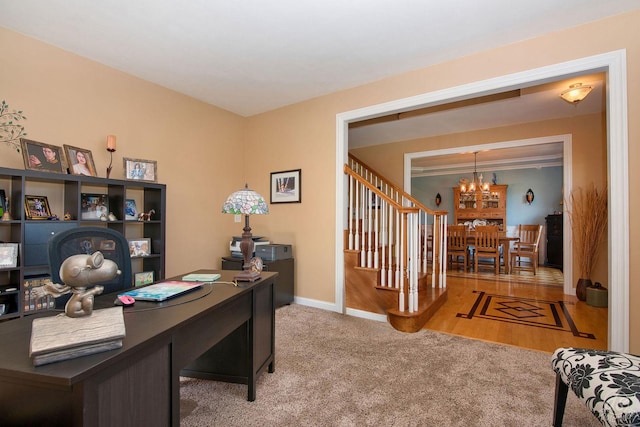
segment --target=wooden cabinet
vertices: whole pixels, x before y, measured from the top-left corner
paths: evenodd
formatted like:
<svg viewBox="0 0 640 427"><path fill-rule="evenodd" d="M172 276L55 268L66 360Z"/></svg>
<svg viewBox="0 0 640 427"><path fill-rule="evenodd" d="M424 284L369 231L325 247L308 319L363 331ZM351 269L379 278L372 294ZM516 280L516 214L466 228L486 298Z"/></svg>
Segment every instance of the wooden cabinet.
<svg viewBox="0 0 640 427"><path fill-rule="evenodd" d="M276 279L275 290L275 308L292 303L294 298L294 258L270 261L263 260L263 271L279 272ZM222 270L242 270L243 259L234 257L222 257Z"/></svg>
<svg viewBox="0 0 640 427"><path fill-rule="evenodd" d="M546 222L546 260L545 265L551 267L557 268L562 270L563 266L563 214L555 214L553 215L549 215L545 218Z"/></svg>
<svg viewBox="0 0 640 427"><path fill-rule="evenodd" d="M507 211L506 207L507 201L507 185L492 185L488 193L483 193L481 190L471 194L461 194L459 187L453 187L454 215L454 224L463 224L468 221L472 222L477 219L487 221L487 225L498 225L502 231L505 229L507 222Z"/></svg>
<svg viewBox="0 0 640 427"><path fill-rule="evenodd" d="M151 242L151 253L143 257L132 257L132 272L153 271L155 280L165 279L166 186L162 184L23 170L0 168L0 189L4 190L10 202L9 212L12 219L0 221L0 242L19 244L19 254L17 266L13 268L0 268L0 304L4 304L5 313L0 315L0 321L22 316L46 307L30 303L28 286L49 275L47 244L51 236L72 227L81 226L104 226L121 232L128 239L149 238ZM102 221L97 215L88 220L83 202L83 194L107 195L108 211L115 215L115 221ZM46 197L52 214L58 215L59 220L43 219L29 219L25 207L25 196L35 196ZM125 219L125 210L133 201L138 212L155 211L150 221L137 221L135 215ZM71 220L62 220L68 212Z"/></svg>

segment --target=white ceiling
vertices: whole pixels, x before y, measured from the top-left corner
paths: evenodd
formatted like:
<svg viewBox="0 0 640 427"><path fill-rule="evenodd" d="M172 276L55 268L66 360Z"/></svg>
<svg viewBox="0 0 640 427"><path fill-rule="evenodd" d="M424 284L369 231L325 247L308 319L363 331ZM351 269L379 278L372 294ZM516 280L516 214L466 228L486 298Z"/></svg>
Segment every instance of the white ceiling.
<svg viewBox="0 0 640 427"><path fill-rule="evenodd" d="M533 1L493 0L453 0L436 2L423 0L191 0L187 1L167 0L0 0L0 26L10 29L244 116L248 116L470 54L639 8L640 0L537 0Z"/></svg>

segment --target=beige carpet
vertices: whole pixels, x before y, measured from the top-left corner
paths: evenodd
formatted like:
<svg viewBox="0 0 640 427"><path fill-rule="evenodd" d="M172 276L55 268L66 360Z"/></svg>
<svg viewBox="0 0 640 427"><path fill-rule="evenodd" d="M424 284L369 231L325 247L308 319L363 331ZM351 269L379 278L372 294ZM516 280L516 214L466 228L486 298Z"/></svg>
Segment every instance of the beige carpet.
<svg viewBox="0 0 640 427"><path fill-rule="evenodd" d="M550 354L495 344L424 330L414 334L401 333L384 323L347 316L299 305L281 307L276 312L276 355L275 374L263 373L258 381L256 402L247 402L247 386L185 378L181 378L181 426L506 426L551 426L555 378L550 365ZM597 421L570 391L565 414L565 426L598 426Z"/></svg>

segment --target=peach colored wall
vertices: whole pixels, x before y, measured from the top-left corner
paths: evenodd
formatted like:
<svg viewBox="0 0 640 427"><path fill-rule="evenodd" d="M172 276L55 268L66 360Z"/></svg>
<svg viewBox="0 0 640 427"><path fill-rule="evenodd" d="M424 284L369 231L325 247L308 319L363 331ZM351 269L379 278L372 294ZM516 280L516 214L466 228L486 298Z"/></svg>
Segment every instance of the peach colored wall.
<svg viewBox="0 0 640 427"><path fill-rule="evenodd" d="M605 118L598 114L591 114L562 119L548 120L540 122L461 133L405 141L350 150L358 158L393 182L400 183L404 182L404 154L447 148L468 146L555 135L572 134L572 148L573 178L574 186L584 187L584 183L593 182L600 188L607 182L607 142L603 132L606 126ZM602 244L600 256L592 277L593 281L607 283L607 258L608 250L606 244ZM575 259L573 277L577 279L579 275L578 263Z"/></svg>
<svg viewBox="0 0 640 427"><path fill-rule="evenodd" d="M157 160L159 182L167 184L167 275L174 275L197 268L220 268L220 256L227 255L232 226L241 232L241 227L233 222L233 216L220 214L222 202L229 193L244 186L242 167L231 160L238 158L238 149L243 146L244 118L40 42L0 28L0 48L4 58L0 73L0 96L14 109L23 110L28 119L23 122L29 139L61 146L65 144L91 149L99 176L105 177L109 160L106 144L106 135L115 134L118 140L111 177L123 178L123 157ZM0 143L0 166L23 169L24 165L20 154Z"/></svg>
<svg viewBox="0 0 640 427"><path fill-rule="evenodd" d="M13 107L23 109L29 118L26 125L31 138L57 144L65 143L93 150L99 168L106 167L105 134L118 134L117 167L122 155L159 160L159 180L168 184L168 273L172 274L192 268L219 265L219 257L227 252L227 241L237 227L232 218L220 217L219 208L225 196L246 182L269 198L269 172L302 168L302 204L271 205L270 215L251 218L254 232L263 234L275 242L293 244L296 261L296 296L333 303L335 296L335 168L336 114L371 105L619 49L626 48L628 76L640 75L640 40L635 29L640 25L640 12L634 12L480 53L297 104L245 119L5 30L0 29L0 45L5 59L0 70L0 96ZM638 182L640 178L638 135L640 124L629 119L630 182ZM638 116L640 105L640 80L629 78L629 118ZM640 353L640 312L630 310L630 350ZM631 307L640 304L640 265L630 265L630 302ZM1 147L0 166L22 167L21 159L7 148ZM639 254L640 241L630 238L630 260ZM640 199L629 199L631 213L640 211ZM631 222L630 236L639 235L640 224ZM122 174L120 167L113 174Z"/></svg>
<svg viewBox="0 0 640 427"><path fill-rule="evenodd" d="M265 234L275 237L284 232L295 236L296 272L296 296L334 301L334 260L335 194L335 142L336 114L368 106L518 72L625 48L627 52L628 76L640 74L640 41L635 30L640 24L640 11L628 14L557 32L533 39L461 58L359 87L318 98L249 118L247 141L251 151L255 151L249 166L252 175L265 177L274 170L299 168L303 169L303 204L294 208L280 206L272 212ZM637 182L640 178L638 139L639 126L634 120L629 120L629 137L630 182ZM640 81L630 78L628 82L629 99L628 113L630 118L637 116L640 105ZM640 265L630 265L630 307L640 304ZM638 353L640 349L640 313L630 309L630 349ZM640 249L640 242L630 237L630 259L635 259ZM639 198L630 198L630 212L639 212ZM630 236L639 235L640 224L631 222ZM574 157L574 163L582 160L578 157Z"/></svg>

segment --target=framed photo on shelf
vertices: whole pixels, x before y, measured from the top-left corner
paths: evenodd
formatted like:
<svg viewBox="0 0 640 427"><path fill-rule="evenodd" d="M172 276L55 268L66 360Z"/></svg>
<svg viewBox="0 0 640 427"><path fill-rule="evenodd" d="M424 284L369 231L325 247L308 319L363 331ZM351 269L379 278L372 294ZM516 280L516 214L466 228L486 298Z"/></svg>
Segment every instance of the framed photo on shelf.
<svg viewBox="0 0 640 427"><path fill-rule="evenodd" d="M149 256L151 253L151 238L133 238L128 240L129 248L131 257L140 257Z"/></svg>
<svg viewBox="0 0 640 427"><path fill-rule="evenodd" d="M270 203L301 203L301 169L276 172L271 173L271 180Z"/></svg>
<svg viewBox="0 0 640 427"><path fill-rule="evenodd" d="M106 220L109 213L109 200L107 194L81 193L81 220L101 220L104 214L104 220Z"/></svg>
<svg viewBox="0 0 640 427"><path fill-rule="evenodd" d="M128 158L123 158L124 165L125 177L128 180L133 180L151 182L157 182L157 161L152 160L148 160Z"/></svg>
<svg viewBox="0 0 640 427"><path fill-rule="evenodd" d="M5 190L1 189L0 190L0 215L1 217L3 213L7 211L6 195Z"/></svg>
<svg viewBox="0 0 640 427"><path fill-rule="evenodd" d="M91 150L70 146L71 145L63 145L65 151L68 167L69 165L69 172L74 175L97 176L97 174Z"/></svg>
<svg viewBox="0 0 640 427"><path fill-rule="evenodd" d="M0 269L11 268L16 268L17 264L19 249L19 243L0 243Z"/></svg>
<svg viewBox="0 0 640 427"><path fill-rule="evenodd" d="M38 220L36 219L41 219L45 220L51 217L51 213L47 197L45 196L40 196L26 195L24 203L25 203L25 210L27 219Z"/></svg>
<svg viewBox="0 0 640 427"><path fill-rule="evenodd" d="M25 169L65 174L67 173L67 168L64 155L61 147L31 140L21 138L21 147Z"/></svg>
<svg viewBox="0 0 640 427"><path fill-rule="evenodd" d="M134 286L136 287L144 285L153 283L154 281L154 271L146 271L144 272L134 273Z"/></svg>
<svg viewBox="0 0 640 427"><path fill-rule="evenodd" d="M125 213L125 220L137 220L138 218L138 214L135 200L131 199L125 199L125 205L124 203Z"/></svg>

